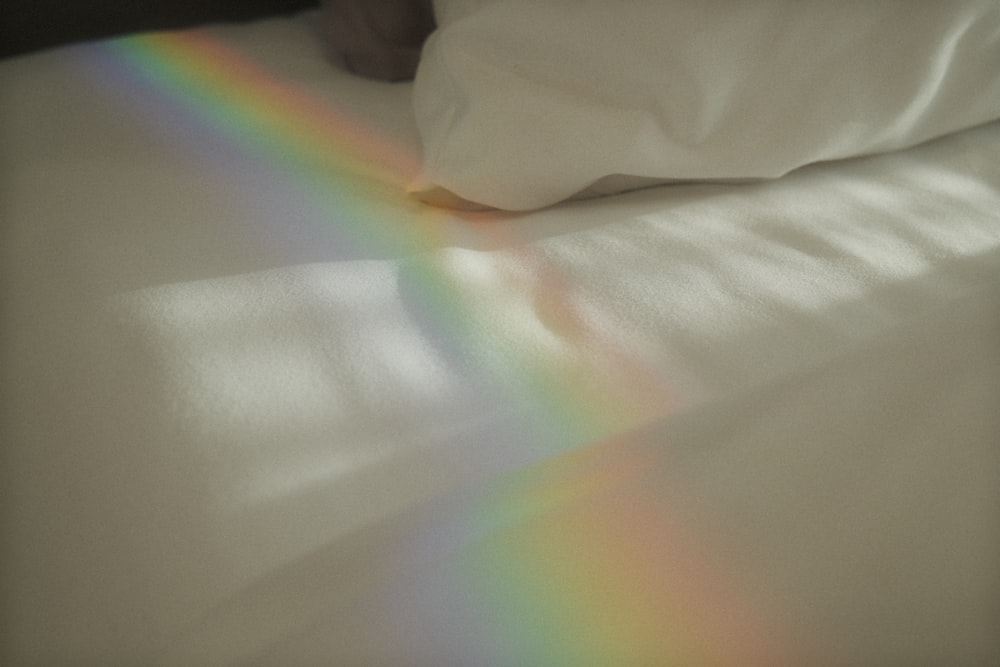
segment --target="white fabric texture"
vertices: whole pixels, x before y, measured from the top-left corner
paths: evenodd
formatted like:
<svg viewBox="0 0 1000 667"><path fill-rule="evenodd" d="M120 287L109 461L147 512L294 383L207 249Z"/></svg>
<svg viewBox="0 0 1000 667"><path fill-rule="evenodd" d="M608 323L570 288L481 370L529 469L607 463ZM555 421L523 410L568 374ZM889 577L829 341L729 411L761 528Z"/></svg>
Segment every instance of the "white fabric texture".
<svg viewBox="0 0 1000 667"><path fill-rule="evenodd" d="M898 149L1000 116L1000 5L990 0L947 2L823 2L818 0L684 1L437 0L442 25L425 48L415 87L416 114L425 150L423 170L410 188L422 199L446 205L475 204L511 210L542 208L590 189L590 194L613 192L659 180L735 180L773 178L810 163Z"/></svg>
<svg viewBox="0 0 1000 667"><path fill-rule="evenodd" d="M2 524L0 663L205 666L458 664L983 665L1000 662L1000 500L997 487L1000 371L1000 123L969 129L908 150L806 167L781 179L748 184L677 184L516 215L462 215L416 204L404 189L419 167L410 87L370 82L335 69L324 57L310 13L298 17L176 33L183 41L86 44L1 62L0 417ZM609 577L641 576L636 596L669 613L645 617L605 588L561 606L520 607L502 596L527 583L543 592L564 573L583 591ZM617 628L625 638L593 650L589 640ZM550 537L561 550L532 550ZM660 637L678 638L660 653Z"/></svg>

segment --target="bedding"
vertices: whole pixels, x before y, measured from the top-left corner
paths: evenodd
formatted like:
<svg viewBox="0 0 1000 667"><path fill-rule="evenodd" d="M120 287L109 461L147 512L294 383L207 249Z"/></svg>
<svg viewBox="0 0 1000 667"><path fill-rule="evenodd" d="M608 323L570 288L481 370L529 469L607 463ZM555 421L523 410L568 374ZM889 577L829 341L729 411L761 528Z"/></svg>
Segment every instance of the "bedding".
<svg viewBox="0 0 1000 667"><path fill-rule="evenodd" d="M678 183L521 213L451 211L425 205L405 192L425 167L412 85L379 83L354 76L326 58L314 11L249 23L140 34L54 49L1 61L0 406L2 525L0 660L3 664L294 665L645 665L989 665L1000 660L1000 488L1000 159L1000 123L985 123L901 150L808 165L776 179L750 183Z"/></svg>
<svg viewBox="0 0 1000 667"><path fill-rule="evenodd" d="M570 2L553 0L437 0L441 28L426 45L414 92L416 114L424 148L423 167L411 189L427 201L450 206L485 206L512 210L539 209L580 193L605 194L664 181L765 179L780 176L804 165L901 148L1000 117L1000 5L991 0L938 3L905 1L831 3L820 0L686 1Z"/></svg>

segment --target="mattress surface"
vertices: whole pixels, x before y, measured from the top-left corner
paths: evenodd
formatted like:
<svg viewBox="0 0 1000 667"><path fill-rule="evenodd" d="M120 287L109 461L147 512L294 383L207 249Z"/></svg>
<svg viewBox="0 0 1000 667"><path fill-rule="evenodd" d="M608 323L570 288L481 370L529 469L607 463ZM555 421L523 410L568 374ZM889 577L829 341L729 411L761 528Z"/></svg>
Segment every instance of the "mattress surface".
<svg viewBox="0 0 1000 667"><path fill-rule="evenodd" d="M82 44L0 62L2 347L3 543L0 648L5 664L162 664L166 665L465 664L995 664L1000 657L1000 488L1000 124L986 125L897 153L814 165L769 183L670 185L518 215L455 213L424 206L404 194L420 154L407 87L353 78L325 57L310 13L301 16Z"/></svg>

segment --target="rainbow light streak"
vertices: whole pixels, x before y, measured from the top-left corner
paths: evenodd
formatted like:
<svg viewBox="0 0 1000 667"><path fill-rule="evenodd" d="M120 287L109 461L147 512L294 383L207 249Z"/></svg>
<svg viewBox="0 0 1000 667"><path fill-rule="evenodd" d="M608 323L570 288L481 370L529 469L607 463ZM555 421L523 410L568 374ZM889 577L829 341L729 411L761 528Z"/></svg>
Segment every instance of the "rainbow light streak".
<svg viewBox="0 0 1000 667"><path fill-rule="evenodd" d="M106 47L118 61L127 64L132 72L141 75L159 96L175 104L206 126L259 157L309 197L320 200L328 211L334 210L350 230L356 232L356 241L383 249L419 250L422 243L434 241L435 224L427 224L418 229L383 226L371 213L380 199L398 190L398 183L415 168L415 158L391 145L366 126L275 77L238 52L198 30L141 35L106 42ZM369 176L363 191L332 176L338 173L360 173Z"/></svg>
<svg viewBox="0 0 1000 667"><path fill-rule="evenodd" d="M779 633L759 620L763 615L750 604L686 528L671 506L678 504L654 473L663 464L664 448L644 446L619 438L554 458L487 488L479 500L475 519L492 527L477 526L475 531L489 536L461 554L459 566L468 596L489 602L484 606L493 612L489 625L508 633L509 664L568 666L629 665L791 665L777 640Z"/></svg>
<svg viewBox="0 0 1000 667"><path fill-rule="evenodd" d="M719 561L720 545L710 545L689 530L690 512L677 512L691 501L671 490L672 452L652 428L574 450L493 479L477 488L451 494L408 517L409 534L402 551L412 557L391 587L361 613L367 617L372 609L392 609L387 635L396 629L417 664L463 664L575 666L623 665L690 666L768 666L813 664L793 654L784 634Z"/></svg>
<svg viewBox="0 0 1000 667"><path fill-rule="evenodd" d="M577 351L554 364L522 350L527 345L490 333L489 304L457 281L439 255L448 214L407 201L404 188L418 161L369 127L287 82L202 30L132 36L99 46L161 98L261 160L328 216L322 221L360 244L406 258L407 280L437 332L523 419L508 471L430 522L410 546L449 564L442 587L455 598L454 610L474 607L484 620L472 643L493 646L498 659L526 665L731 665L778 664L775 652L743 603L676 516L654 476L656 455L612 437L673 410L671 390L607 334L590 330L581 309L597 307L526 244L504 242L513 265L531 270L493 276L501 288L537 304L548 328L575 344ZM506 225L478 224L476 234L500 236ZM591 378L607 376L608 367L618 368L621 380L605 386ZM403 225L384 213L404 211Z"/></svg>

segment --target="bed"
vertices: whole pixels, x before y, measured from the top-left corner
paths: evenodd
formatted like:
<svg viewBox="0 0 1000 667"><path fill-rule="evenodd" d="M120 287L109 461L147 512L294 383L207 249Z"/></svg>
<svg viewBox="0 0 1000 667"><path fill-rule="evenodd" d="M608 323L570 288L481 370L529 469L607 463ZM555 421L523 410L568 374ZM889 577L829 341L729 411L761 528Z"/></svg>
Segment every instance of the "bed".
<svg viewBox="0 0 1000 667"><path fill-rule="evenodd" d="M904 146L822 158L764 179L605 180L582 196L566 184L519 207L462 186L461 177L500 158L501 145L449 180L428 172L426 131L412 100L428 80L392 85L352 76L324 48L313 9L49 47L0 61L2 551L0 662L12 665L996 665L1000 651L1000 123L984 118Z"/></svg>

